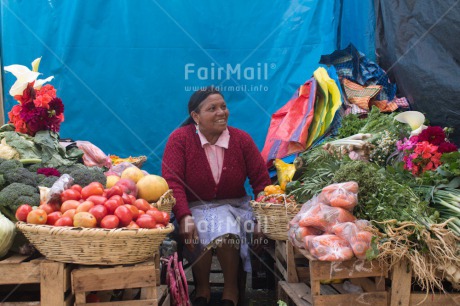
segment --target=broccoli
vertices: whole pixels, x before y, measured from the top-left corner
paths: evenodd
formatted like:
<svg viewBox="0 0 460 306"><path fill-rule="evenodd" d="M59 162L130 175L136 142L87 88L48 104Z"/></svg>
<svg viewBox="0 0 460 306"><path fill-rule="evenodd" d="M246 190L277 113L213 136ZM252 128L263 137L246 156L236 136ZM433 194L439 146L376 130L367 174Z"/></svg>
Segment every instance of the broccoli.
<svg viewBox="0 0 460 306"><path fill-rule="evenodd" d="M74 180L74 184L77 184L83 187L88 185L92 182L99 182L105 186L107 180L105 175L101 169L97 167L86 167L83 169L78 169L71 172L70 175Z"/></svg>
<svg viewBox="0 0 460 306"><path fill-rule="evenodd" d="M31 164L25 167L31 172L37 172L37 170L41 168L45 168L45 165L41 163L34 163L36 164Z"/></svg>
<svg viewBox="0 0 460 306"><path fill-rule="evenodd" d="M6 184L6 182L3 175L0 174L0 191Z"/></svg>
<svg viewBox="0 0 460 306"><path fill-rule="evenodd" d="M21 183L35 187L37 187L37 174L32 172L31 172L25 168L18 168L18 169L7 171L3 174L5 180L7 184L15 183Z"/></svg>
<svg viewBox="0 0 460 306"><path fill-rule="evenodd" d="M55 176L50 176L46 177L45 175L45 178L39 181L38 186L41 186L51 188L54 183L60 178Z"/></svg>
<svg viewBox="0 0 460 306"><path fill-rule="evenodd" d="M69 174L74 171L76 170L83 169L87 169L87 167L85 165L78 163L73 165L67 166L65 166L65 165L57 167L57 169L61 174Z"/></svg>
<svg viewBox="0 0 460 306"><path fill-rule="evenodd" d="M15 171L20 168L23 168L23 164L18 160L17 160L11 159L13 160L9 160L3 161L0 165L0 174L4 174L7 172L11 171Z"/></svg>
<svg viewBox="0 0 460 306"><path fill-rule="evenodd" d="M4 214L10 219L14 220L14 216L17 209L20 205L24 204L28 204L32 206L38 206L40 203L40 197L39 193L38 188L28 185L20 183L12 183L4 188L0 193L0 211Z"/></svg>

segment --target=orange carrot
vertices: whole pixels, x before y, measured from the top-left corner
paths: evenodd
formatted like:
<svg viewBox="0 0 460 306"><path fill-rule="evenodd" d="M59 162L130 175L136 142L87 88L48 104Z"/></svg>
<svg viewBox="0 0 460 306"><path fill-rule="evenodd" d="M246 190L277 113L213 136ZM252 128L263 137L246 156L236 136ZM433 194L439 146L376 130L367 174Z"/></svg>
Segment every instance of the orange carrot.
<svg viewBox="0 0 460 306"><path fill-rule="evenodd" d="M361 259L365 259L366 257L366 253L370 246L372 238L372 233L365 231L360 231L356 233L356 234L350 241L351 246L354 253L357 258Z"/></svg>

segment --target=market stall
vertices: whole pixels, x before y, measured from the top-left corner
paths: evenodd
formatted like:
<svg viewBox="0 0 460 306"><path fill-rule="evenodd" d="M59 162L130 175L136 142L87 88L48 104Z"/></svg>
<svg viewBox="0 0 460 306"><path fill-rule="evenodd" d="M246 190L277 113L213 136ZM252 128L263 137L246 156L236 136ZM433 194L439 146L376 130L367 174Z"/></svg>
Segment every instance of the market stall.
<svg viewBox="0 0 460 306"><path fill-rule="evenodd" d="M18 79L9 92L18 103L8 114L10 122L0 128L0 199L0 219L2 238L0 246L0 265L3 302L34 302L41 305L85 305L96 302L114 302L142 300L144 304L167 305L169 297L167 286L160 286L160 244L174 228L170 221L170 215L175 199L165 180L160 176L147 173L141 169L146 156L122 158L115 156L108 156L96 146L86 141L61 140L58 133L64 118L64 105L57 95L56 89L48 83L54 78L38 79L39 58L32 63L32 69L21 65L12 65L4 68ZM39 290L33 292L33 286L22 286L27 293L17 289L22 284L38 284Z"/></svg>

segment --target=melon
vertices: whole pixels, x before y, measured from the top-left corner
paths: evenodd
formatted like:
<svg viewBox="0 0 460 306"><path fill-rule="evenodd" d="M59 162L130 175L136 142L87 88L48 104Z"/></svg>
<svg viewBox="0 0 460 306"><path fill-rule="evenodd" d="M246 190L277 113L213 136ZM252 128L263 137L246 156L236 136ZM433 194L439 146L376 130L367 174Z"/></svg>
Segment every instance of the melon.
<svg viewBox="0 0 460 306"><path fill-rule="evenodd" d="M138 191L138 198L142 198L149 202L156 202L167 190L168 192L169 187L165 179L160 176L154 175L146 175L140 179L137 183Z"/></svg>
<svg viewBox="0 0 460 306"><path fill-rule="evenodd" d="M125 169L121 174L121 178L124 179L129 179L135 182L136 184L143 176L144 178L144 173L138 167L134 166L133 166Z"/></svg>

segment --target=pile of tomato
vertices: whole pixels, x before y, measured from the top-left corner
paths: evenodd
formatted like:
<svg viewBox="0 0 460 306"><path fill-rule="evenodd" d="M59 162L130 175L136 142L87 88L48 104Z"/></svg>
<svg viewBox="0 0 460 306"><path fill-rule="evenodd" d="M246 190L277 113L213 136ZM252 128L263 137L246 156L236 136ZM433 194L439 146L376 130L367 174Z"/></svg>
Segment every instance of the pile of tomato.
<svg viewBox="0 0 460 306"><path fill-rule="evenodd" d="M55 226L63 226L93 228L99 227L109 229L124 227L133 229L140 228L163 228L169 223L170 217L168 213L160 211L145 200L141 198L138 199L134 196L125 192L121 186L114 186L105 190L103 185L97 182L94 182L82 188L80 185L74 185L62 192L60 196L60 203L43 203L37 208L33 208L27 204L21 205L16 212L16 218L21 221L33 224L45 224Z"/></svg>

